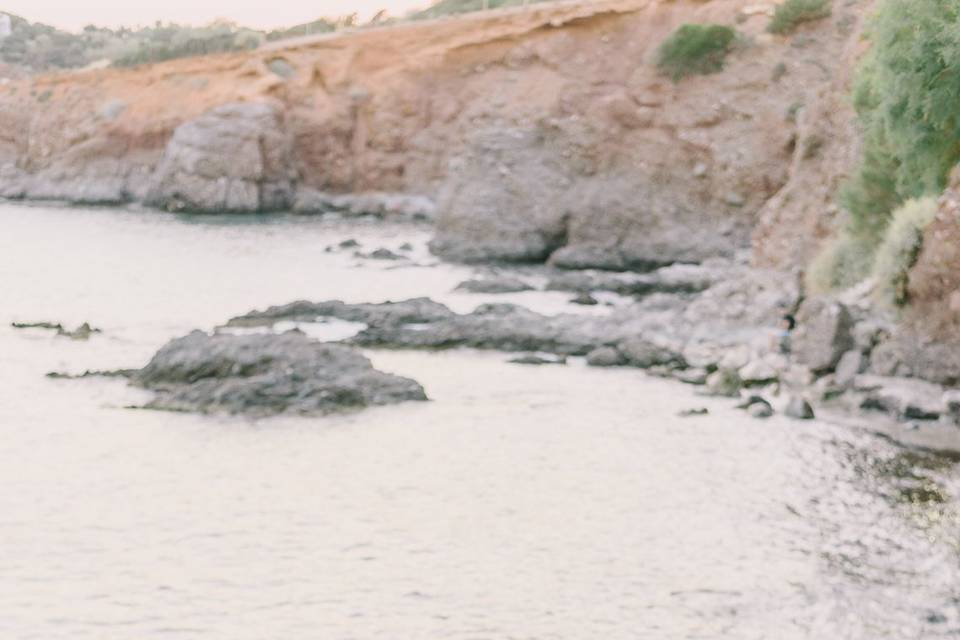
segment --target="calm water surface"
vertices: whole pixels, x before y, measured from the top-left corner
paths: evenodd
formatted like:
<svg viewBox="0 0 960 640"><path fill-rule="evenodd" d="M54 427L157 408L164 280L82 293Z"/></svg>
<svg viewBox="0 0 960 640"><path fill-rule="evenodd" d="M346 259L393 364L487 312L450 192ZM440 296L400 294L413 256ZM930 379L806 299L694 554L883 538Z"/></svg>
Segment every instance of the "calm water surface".
<svg viewBox="0 0 960 640"><path fill-rule="evenodd" d="M144 396L115 380L56 381L44 372L140 366L166 341L196 328L210 329L233 315L298 298L373 301L428 295L464 311L495 297L449 293L471 270L433 262L426 251L427 229L292 218L188 218L153 213L0 205L0 639L220 638L225 639L679 639L862 640L960 638L960 472L951 460L906 452L874 436L821 423L751 420L724 401L697 398L689 388L629 370L594 370L583 366L531 368L507 364L504 353L373 351L376 366L420 380L433 402L382 408L335 418L247 420L125 410ZM413 242L417 267L369 261L322 249L351 236L367 250ZM78 343L40 331L14 331L10 321L90 322L106 332ZM564 294L530 293L499 297L547 312L570 310ZM677 410L708 405L710 417L678 419Z"/></svg>

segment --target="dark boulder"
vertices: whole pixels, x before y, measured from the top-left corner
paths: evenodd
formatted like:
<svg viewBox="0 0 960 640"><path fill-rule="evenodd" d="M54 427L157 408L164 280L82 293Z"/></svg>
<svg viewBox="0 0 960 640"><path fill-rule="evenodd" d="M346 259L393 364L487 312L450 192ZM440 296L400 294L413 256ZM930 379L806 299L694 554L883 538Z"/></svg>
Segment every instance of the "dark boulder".
<svg viewBox="0 0 960 640"><path fill-rule="evenodd" d="M369 360L357 351L347 346L316 342L297 331L275 334L239 336L229 335L211 335L196 331L164 346L144 368L132 374L131 380L134 385L153 391L156 395L144 408L178 411L239 414L256 417L284 414L321 414L414 400L426 400L425 391L416 381L375 370Z"/></svg>

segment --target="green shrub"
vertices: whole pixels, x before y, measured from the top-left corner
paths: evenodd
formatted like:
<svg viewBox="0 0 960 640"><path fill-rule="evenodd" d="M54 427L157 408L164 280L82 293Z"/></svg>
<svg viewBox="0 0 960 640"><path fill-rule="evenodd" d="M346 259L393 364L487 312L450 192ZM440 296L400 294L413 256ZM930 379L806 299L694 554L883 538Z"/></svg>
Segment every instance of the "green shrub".
<svg viewBox="0 0 960 640"><path fill-rule="evenodd" d="M877 250L872 272L877 286L877 294L883 302L891 306L903 306L907 301L908 272L917 260L922 246L924 229L933 221L937 213L937 203L934 198L929 197L918 200L910 200L894 212L882 242Z"/></svg>
<svg viewBox="0 0 960 640"><path fill-rule="evenodd" d="M776 7L774 15L768 27L769 32L777 34L785 34L791 32L799 25L803 23L828 17L832 12L830 0L787 0Z"/></svg>
<svg viewBox="0 0 960 640"><path fill-rule="evenodd" d="M960 160L960 119L957 108L960 103L960 4L952 0L882 0L869 32L871 47L858 71L854 100L863 134L864 150L859 168L841 191L841 201L851 216L850 232L878 245L890 220L892 211L908 199L938 194L943 190L948 173Z"/></svg>
<svg viewBox="0 0 960 640"><path fill-rule="evenodd" d="M663 42L658 51L657 67L662 74L669 76L676 82L690 75L715 73L720 71L736 37L736 32L731 28L719 25L684 24Z"/></svg>
<svg viewBox="0 0 960 640"><path fill-rule="evenodd" d="M806 286L816 295L853 286L867 277L870 273L873 260L873 248L855 236L847 232L841 232L838 236L827 243L810 265L806 274Z"/></svg>

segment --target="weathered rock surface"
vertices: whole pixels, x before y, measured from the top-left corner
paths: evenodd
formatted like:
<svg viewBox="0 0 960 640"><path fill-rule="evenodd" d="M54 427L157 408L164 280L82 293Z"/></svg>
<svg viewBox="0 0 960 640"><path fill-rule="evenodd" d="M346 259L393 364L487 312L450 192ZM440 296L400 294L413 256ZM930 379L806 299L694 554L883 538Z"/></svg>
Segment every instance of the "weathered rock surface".
<svg viewBox="0 0 960 640"><path fill-rule="evenodd" d="M255 212L285 209L292 203L297 174L294 164L292 136L286 127L284 109L273 101L224 105L178 127L175 131L154 174L146 199L146 204L173 211L227 212Z"/></svg>
<svg viewBox="0 0 960 640"><path fill-rule="evenodd" d="M414 400L427 400L423 388L415 381L375 370L368 359L350 347L316 342L299 332L248 336L210 335L197 331L169 343L156 354L147 366L131 375L132 383L156 393L146 408L179 411L240 414L257 417L287 413L296 414L318 414Z"/></svg>

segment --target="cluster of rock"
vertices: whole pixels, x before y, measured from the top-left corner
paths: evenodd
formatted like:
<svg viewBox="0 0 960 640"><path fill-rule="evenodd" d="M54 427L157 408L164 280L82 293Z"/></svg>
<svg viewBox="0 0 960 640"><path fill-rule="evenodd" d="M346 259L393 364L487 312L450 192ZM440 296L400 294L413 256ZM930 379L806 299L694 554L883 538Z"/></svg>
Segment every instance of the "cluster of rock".
<svg viewBox="0 0 960 640"><path fill-rule="evenodd" d="M960 393L947 387L957 382L950 369L938 369L945 383L902 376L908 364L892 355L901 345L869 309L821 298L802 299L794 276L729 264L722 266L673 268L643 275L590 273L558 274L547 286L584 292L603 290L635 293L638 301L596 317L577 314L544 315L514 304L484 304L462 315L426 298L376 304L347 304L340 301L314 302L301 301L240 316L227 323L232 327L269 326L281 321L311 322L333 317L366 325L348 342L367 347L447 349L461 347L522 353L512 361L524 364L565 363L569 356L582 356L591 367L634 367L704 388L704 394L761 399L744 407L759 417L772 410L771 396L786 397L784 415L804 419L814 416L811 404L862 411L880 411L900 421L960 419ZM519 279L499 277L465 283L462 289L487 293L529 290L530 285ZM773 330L783 315L797 308L798 329L793 333L791 353L783 353Z"/></svg>
<svg viewBox="0 0 960 640"><path fill-rule="evenodd" d="M893 321L880 315L864 298L855 296L848 300L812 299L805 302L798 315L798 328L794 343L795 360L805 368L800 372L820 400L852 409L882 412L900 421L933 421L942 419L960 424L957 408L958 392L954 389L960 382L960 357L946 345L924 342L900 329Z"/></svg>

